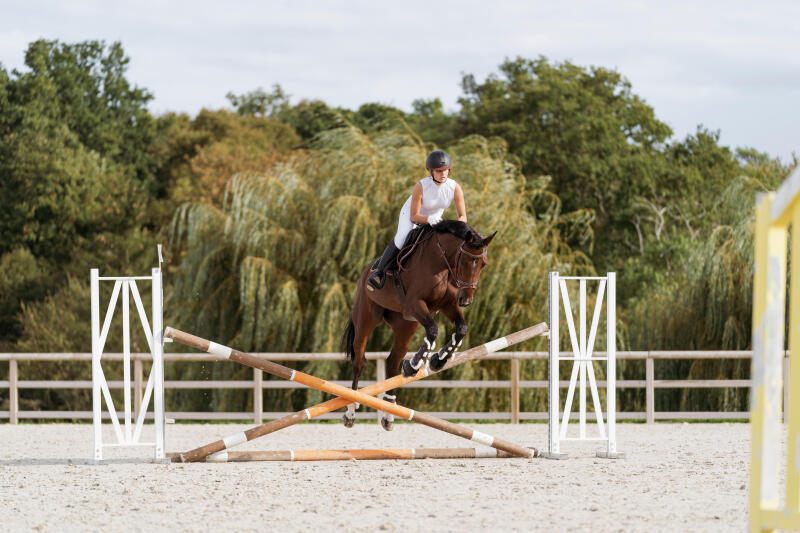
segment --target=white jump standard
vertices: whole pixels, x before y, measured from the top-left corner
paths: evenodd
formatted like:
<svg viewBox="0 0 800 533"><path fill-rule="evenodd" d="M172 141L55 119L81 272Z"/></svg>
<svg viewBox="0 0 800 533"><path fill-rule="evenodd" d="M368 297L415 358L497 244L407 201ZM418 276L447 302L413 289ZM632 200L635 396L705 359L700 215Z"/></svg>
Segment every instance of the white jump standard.
<svg viewBox="0 0 800 533"><path fill-rule="evenodd" d="M103 460L103 447L154 447L154 460L165 461L164 429L165 419L163 387L163 344L162 277L160 268L153 268L151 276L130 276L100 277L98 269L91 269L90 275L91 293L92 367L94 449L93 458L96 463ZM119 424L118 415L101 364L104 348L120 292L122 296L123 356L123 390L124 428ZM153 360L142 402L138 413L133 413L131 391L130 298L131 294L136 306ZM150 280L152 284L152 329L149 324L135 280ZM140 440L143 424L151 396L153 397L153 414L155 426L155 442L144 442ZM99 285L101 281L114 281L114 286L101 330L100 315ZM117 443L103 443L102 428L103 397L117 439Z"/></svg>
<svg viewBox="0 0 800 533"><path fill-rule="evenodd" d="M560 277L558 272L550 272L549 277L549 385L548 450L541 455L553 459L563 459L568 456L560 450L560 442L568 440L597 440L606 442L607 448L596 453L599 458L623 458L624 454L616 451L615 415L616 405L616 389L615 385L616 361L615 273L611 272L604 277ZM605 357L594 356L593 351L605 292L606 298L607 353ZM607 420L605 425L593 365L593 361L606 361L606 380ZM559 361L573 361L571 376L562 418L559 423L560 405ZM572 357L562 358L559 347L560 300L562 301L572 347ZM586 437L586 395L587 381L591 392L598 432L598 437ZM587 281L598 281L598 290L593 315L587 338ZM578 281L579 299L579 315L577 332L566 281ZM576 387L579 393L578 420L578 437L568 437L567 432Z"/></svg>

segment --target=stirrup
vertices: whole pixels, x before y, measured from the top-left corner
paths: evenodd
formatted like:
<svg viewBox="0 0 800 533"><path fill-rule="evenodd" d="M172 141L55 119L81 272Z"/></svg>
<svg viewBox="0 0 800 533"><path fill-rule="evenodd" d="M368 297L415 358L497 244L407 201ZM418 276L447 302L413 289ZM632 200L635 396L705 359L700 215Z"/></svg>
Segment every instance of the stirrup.
<svg viewBox="0 0 800 533"><path fill-rule="evenodd" d="M385 284L386 274L385 272L382 273L376 270L369 277L367 281L368 288L375 290L381 290Z"/></svg>

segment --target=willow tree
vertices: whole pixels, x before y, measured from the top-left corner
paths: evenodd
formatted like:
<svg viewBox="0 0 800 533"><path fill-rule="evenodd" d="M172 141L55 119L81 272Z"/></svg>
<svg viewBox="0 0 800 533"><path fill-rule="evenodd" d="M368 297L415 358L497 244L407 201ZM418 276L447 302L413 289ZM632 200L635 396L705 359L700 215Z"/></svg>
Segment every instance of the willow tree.
<svg viewBox="0 0 800 533"><path fill-rule="evenodd" d="M320 133L306 150L296 152L289 160L265 173L239 174L229 181L221 209L197 202L180 207L174 218L171 236L182 257L177 273L170 307L175 324L247 351L297 351L336 352L350 313L360 272L395 233L398 213L416 181L425 176L424 161L429 148L399 119L368 135L351 125ZM584 243L592 240L590 212L561 213L558 198L528 184L502 140L471 136L448 148L456 164L452 176L461 183L466 196L470 223L483 234L499 231L489 251L489 263L474 305L465 311L470 328L466 344L476 344L546 320L547 271L594 272L586 256L565 246L565 234L579 235ZM496 408L507 403L507 393L490 392L462 394L415 390L413 404L422 408L479 409ZM282 409L296 408L320 398L318 391L269 392L269 408ZM349 366L338 362L314 362L304 365L305 370L328 379L347 379L350 374ZM458 379L507 376L507 368L486 364L462 367L449 375ZM249 370L229 365L210 365L203 371L222 379L247 375ZM383 325L373 334L367 350L389 350L392 331ZM214 395L213 408L247 407L238 393ZM543 348L542 341L527 343L527 348ZM438 316L442 330L453 327ZM421 341L421 331L412 341L412 348ZM545 374L531 364L530 374Z"/></svg>
<svg viewBox="0 0 800 533"><path fill-rule="evenodd" d="M756 194L775 189L788 174L788 167L753 151L740 151L741 175L729 183L713 207L713 223L708 231L693 240L683 239L684 258L679 267L658 276L653 283L640 287L641 294L632 300L623 316L630 329L630 346L634 349L701 350L741 350L750 348L751 337L753 250L753 230ZM656 399L659 410L712 410L747 411L747 388L726 388L711 392L692 390L662 391ZM662 361L656 364L656 379L749 379L750 361L740 359L717 360Z"/></svg>

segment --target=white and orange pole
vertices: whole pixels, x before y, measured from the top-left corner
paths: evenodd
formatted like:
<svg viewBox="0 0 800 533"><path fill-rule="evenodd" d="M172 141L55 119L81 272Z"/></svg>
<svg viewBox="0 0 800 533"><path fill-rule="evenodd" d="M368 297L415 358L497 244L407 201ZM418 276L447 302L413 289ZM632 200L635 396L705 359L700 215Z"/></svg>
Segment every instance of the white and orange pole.
<svg viewBox="0 0 800 533"><path fill-rule="evenodd" d="M374 397L376 395L428 376L430 372L423 367L417 375L406 378L400 375L357 391L315 377L178 330L168 327L164 333L165 337L209 353L220 355L226 358L264 371L275 376L305 385L339 397L246 431L238 433L172 458L176 462L191 462L200 460L214 453L218 453L258 437L315 417L345 406L354 401L408 420L413 420L428 426L522 457L533 457L539 454L535 449L523 447L427 414L412 410ZM547 332L547 325L543 323L458 354L444 366L445 370Z"/></svg>

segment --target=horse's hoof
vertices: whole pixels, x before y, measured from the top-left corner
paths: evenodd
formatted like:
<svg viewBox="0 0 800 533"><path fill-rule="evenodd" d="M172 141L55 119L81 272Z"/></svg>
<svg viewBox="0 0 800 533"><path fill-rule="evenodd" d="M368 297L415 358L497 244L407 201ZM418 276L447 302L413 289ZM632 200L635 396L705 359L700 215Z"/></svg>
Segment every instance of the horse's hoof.
<svg viewBox="0 0 800 533"><path fill-rule="evenodd" d="M414 369L409 360L404 360L402 367L402 373L404 377L411 377L416 375L418 371L417 369Z"/></svg>
<svg viewBox="0 0 800 533"><path fill-rule="evenodd" d="M350 418L345 415L342 418L343 423L346 428L352 428L355 422L355 418Z"/></svg>
<svg viewBox="0 0 800 533"><path fill-rule="evenodd" d="M383 417L380 420L381 427L385 430L388 431L392 431L394 426L393 421Z"/></svg>
<svg viewBox="0 0 800 533"><path fill-rule="evenodd" d="M438 372L443 368L447 361L446 357L440 359L440 355L437 353L432 356L429 361L429 368L434 372Z"/></svg>

